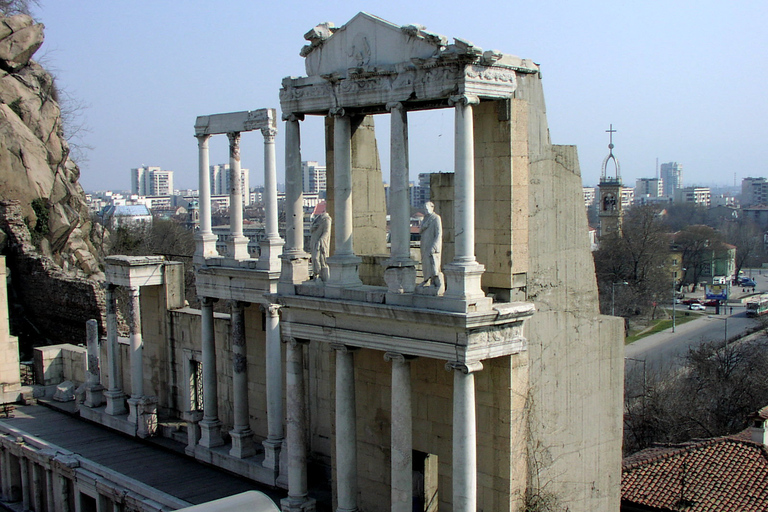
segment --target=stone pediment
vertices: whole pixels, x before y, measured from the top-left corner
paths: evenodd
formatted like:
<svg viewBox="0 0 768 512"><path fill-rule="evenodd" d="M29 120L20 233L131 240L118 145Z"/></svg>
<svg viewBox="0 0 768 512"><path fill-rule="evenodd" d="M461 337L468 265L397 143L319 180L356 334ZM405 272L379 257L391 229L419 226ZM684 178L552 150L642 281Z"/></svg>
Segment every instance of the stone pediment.
<svg viewBox="0 0 768 512"><path fill-rule="evenodd" d="M510 98L514 94L518 75L539 73L539 66L530 61L494 50L485 51L466 40L455 37L450 45L446 37L427 31L420 25L399 26L362 11L342 27L336 28L330 23L319 24L303 36L310 42L300 53L306 58L307 77L285 77L280 94L281 107L284 113L326 115L329 111L340 108L376 113L387 112L387 104L403 102L409 110L448 107L452 98L463 97L485 100Z"/></svg>
<svg viewBox="0 0 768 512"><path fill-rule="evenodd" d="M360 12L342 27L336 28L329 23L318 25L304 36L311 43L304 47L301 53L306 59L305 65L307 76L318 76L337 75L346 78L348 70L353 69L370 72L393 69L397 64L409 63L414 59L427 59L435 55L448 42L445 37L427 32L421 27L415 25L399 26L367 13Z"/></svg>

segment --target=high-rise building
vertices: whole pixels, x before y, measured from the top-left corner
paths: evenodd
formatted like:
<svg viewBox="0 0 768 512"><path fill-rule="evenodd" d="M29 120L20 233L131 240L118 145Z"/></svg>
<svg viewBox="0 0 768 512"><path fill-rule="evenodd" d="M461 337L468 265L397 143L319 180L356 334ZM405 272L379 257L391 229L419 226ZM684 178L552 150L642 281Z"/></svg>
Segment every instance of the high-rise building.
<svg viewBox="0 0 768 512"><path fill-rule="evenodd" d="M324 193L326 189L326 167L319 165L317 161L302 161L303 192L307 193L316 194Z"/></svg>
<svg viewBox="0 0 768 512"><path fill-rule="evenodd" d="M418 176L418 184L413 188L412 201L411 206L418 209L423 208L426 202L430 200L430 179L431 173L420 173Z"/></svg>
<svg viewBox="0 0 768 512"><path fill-rule="evenodd" d="M750 177L742 179L742 188L741 205L744 206L759 205L768 204L768 180L763 177L754 178Z"/></svg>
<svg viewBox="0 0 768 512"><path fill-rule="evenodd" d="M635 196L639 198L657 198L663 196L663 180L659 178L636 178Z"/></svg>
<svg viewBox="0 0 768 512"><path fill-rule="evenodd" d="M132 193L143 196L157 196L172 195L174 190L173 185L173 171L163 170L159 167L145 166L131 169L131 185Z"/></svg>
<svg viewBox="0 0 768 512"><path fill-rule="evenodd" d="M679 189L683 187L683 175L682 164L676 162L662 163L660 169L661 178L663 182L663 196L675 197L675 190Z"/></svg>
<svg viewBox="0 0 768 512"><path fill-rule="evenodd" d="M676 189L674 200L677 203L693 203L700 206L709 207L711 203L711 191L709 187L688 187L684 188Z"/></svg>
<svg viewBox="0 0 768 512"><path fill-rule="evenodd" d="M211 165L209 174L210 180L211 195L217 196L230 195L231 180L230 182L230 164L218 164L216 165ZM243 198L243 205L247 206L251 204L250 198L249 179L249 169L241 168L241 187Z"/></svg>

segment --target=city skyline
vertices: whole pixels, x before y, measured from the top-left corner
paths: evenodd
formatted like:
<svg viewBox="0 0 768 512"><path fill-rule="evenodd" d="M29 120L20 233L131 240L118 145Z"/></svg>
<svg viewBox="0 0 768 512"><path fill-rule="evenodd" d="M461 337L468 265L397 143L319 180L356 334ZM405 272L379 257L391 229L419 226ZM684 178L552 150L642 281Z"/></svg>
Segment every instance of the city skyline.
<svg viewBox="0 0 768 512"><path fill-rule="evenodd" d="M602 160L608 153L607 126L614 125L614 153L621 163L624 182L655 175L656 160L684 164L686 184L732 185L745 177L766 175L759 165L767 156L762 138L767 107L760 88L768 73L763 65L768 39L762 28L768 20L768 8L758 1L725 6L712 2L622 5L595 1L567 7L554 2L507 4L488 9L468 9L464 3L445 2L440 9L396 2L371 8L358 2L342 2L329 6L297 9L295 2L263 6L237 0L216 11L207 3L163 4L139 1L117 11L106 3L85 0L81 11L61 4L42 5L33 12L46 26L46 42L35 57L54 72L64 94L89 106L81 113L91 132L83 133L80 142L93 148L81 165L81 183L85 189L129 189L127 170L147 162L175 172L177 188L197 188L197 151L192 129L196 115L279 106L278 93L282 77L305 75L303 58L297 54L305 42L301 36L319 22L332 21L339 27L363 9L396 24L420 23L450 39L465 38L485 49L497 49L541 63L553 144L577 144L584 185L597 184ZM409 114L411 180L420 172L453 171L453 118L447 110ZM302 122L302 160L324 161L321 117ZM260 140L243 136L243 166L250 168L253 186L263 183ZM388 167L388 118L377 116L377 139L386 178ZM283 128L280 122L278 137L278 181L283 181ZM226 144L214 140L210 161L226 161Z"/></svg>

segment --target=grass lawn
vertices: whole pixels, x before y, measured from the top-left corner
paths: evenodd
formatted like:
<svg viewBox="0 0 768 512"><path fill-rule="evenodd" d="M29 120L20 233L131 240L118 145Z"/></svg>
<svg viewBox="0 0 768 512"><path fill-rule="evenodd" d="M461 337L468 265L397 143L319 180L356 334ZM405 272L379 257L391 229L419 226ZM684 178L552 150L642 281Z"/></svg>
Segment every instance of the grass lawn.
<svg viewBox="0 0 768 512"><path fill-rule="evenodd" d="M628 344L650 335L663 331L672 327L672 319L670 318L654 320L650 325L644 326L640 331L634 332L630 328L630 334L625 339L625 344ZM706 312L697 312L686 310L677 310L679 311L676 315L676 326L686 323L702 316Z"/></svg>

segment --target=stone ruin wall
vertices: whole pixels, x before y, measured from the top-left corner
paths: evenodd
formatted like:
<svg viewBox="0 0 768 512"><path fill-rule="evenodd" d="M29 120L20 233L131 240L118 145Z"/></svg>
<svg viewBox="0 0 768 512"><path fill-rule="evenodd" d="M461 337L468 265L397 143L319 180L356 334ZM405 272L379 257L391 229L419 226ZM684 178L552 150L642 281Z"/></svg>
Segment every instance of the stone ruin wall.
<svg viewBox="0 0 768 512"><path fill-rule="evenodd" d="M40 331L38 338L48 338L56 342L82 343L85 338L85 323L89 318L103 319L104 299L97 282L103 279L98 253L101 245L108 242L107 233L93 225L82 188L78 182L80 170L70 156L59 100L59 93L53 77L31 58L43 43L43 26L24 14L0 19L0 182L1 218L0 250L8 256L13 302L11 314L17 325L20 319L31 331Z"/></svg>
<svg viewBox="0 0 768 512"><path fill-rule="evenodd" d="M32 244L28 228L22 217L22 210L18 201L0 201L0 229L5 235L5 251L10 272L9 300L11 320L17 323L16 328L25 328L28 321L45 336L55 337L54 341L79 344L85 342L85 324L88 319L98 319L103 333L105 326L105 292L99 282L67 274L52 259L37 252Z"/></svg>

